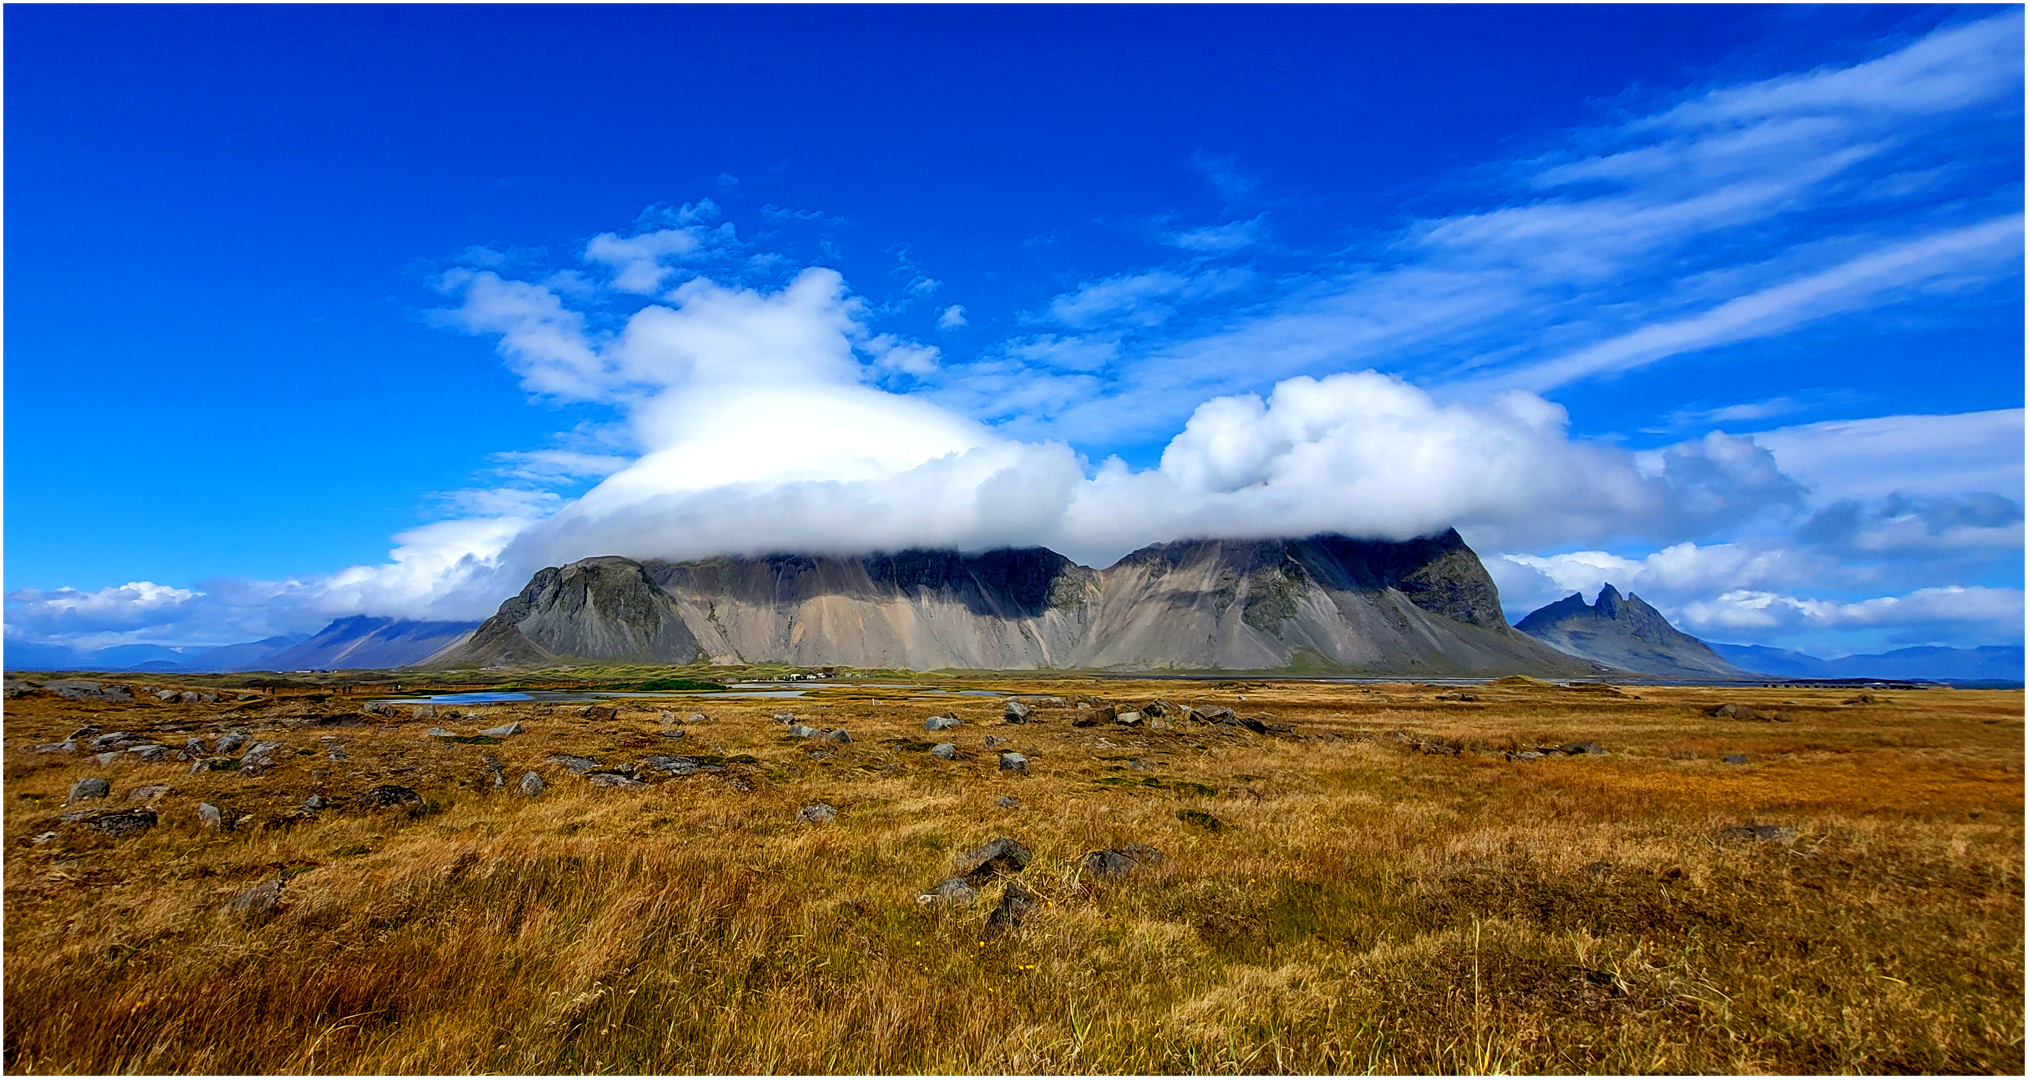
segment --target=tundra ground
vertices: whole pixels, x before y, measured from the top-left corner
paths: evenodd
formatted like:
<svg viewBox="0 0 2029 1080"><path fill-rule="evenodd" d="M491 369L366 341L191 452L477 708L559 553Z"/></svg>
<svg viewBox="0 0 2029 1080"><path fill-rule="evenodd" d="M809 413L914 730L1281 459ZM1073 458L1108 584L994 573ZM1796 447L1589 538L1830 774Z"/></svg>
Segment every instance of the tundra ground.
<svg viewBox="0 0 2029 1080"><path fill-rule="evenodd" d="M1007 677L972 686L1115 704L1223 705L1288 731L1163 718L1157 726L1075 726L1072 708L1043 707L1032 724L1004 724L1001 700L872 688L821 690L796 701L628 699L615 719L578 717L574 706L488 705L428 721L361 713L362 698L267 694L212 704L78 702L38 693L6 704L4 1064L10 1073L587 1073L1553 1072L2020 1073L2024 1067L2024 698L2021 691L1742 689L1146 681ZM964 853L1006 835L1034 854L1017 879L1041 901L1012 931L985 929L1004 882L985 879L976 904L920 902ZM549 759L562 753L616 766L683 754L702 767L635 787L597 785ZM167 745L167 761L36 750L86 725ZM1163 853L1120 879L1095 880L1083 856L1136 842ZM146 807L155 824L118 836L61 813ZM217 735L281 743L264 770L215 752ZM370 809L362 793L388 783L417 791L422 803ZM851 743L792 737L773 717L784 710ZM251 887L280 880L279 904L229 910ZM76 781L108 779L108 797L63 807ZM1523 751L1589 741L1606 751L1519 759ZM1726 701L1787 718L1710 717ZM476 730L520 719L524 732L475 743ZM1001 748L1027 756L1026 776L1000 769ZM934 713L956 713L963 726L926 733ZM798 821L817 802L837 809L833 821ZM1777 838L1744 839L1726 830L1757 824ZM527 772L545 780L541 795L518 793Z"/></svg>

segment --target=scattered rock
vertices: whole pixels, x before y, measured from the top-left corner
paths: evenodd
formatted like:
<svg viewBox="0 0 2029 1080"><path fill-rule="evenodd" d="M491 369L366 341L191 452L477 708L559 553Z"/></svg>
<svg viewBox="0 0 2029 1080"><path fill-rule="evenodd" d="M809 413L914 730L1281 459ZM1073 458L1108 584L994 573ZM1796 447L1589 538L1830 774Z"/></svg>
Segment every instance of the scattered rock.
<svg viewBox="0 0 2029 1080"><path fill-rule="evenodd" d="M1102 705L1094 707L1081 705L1073 720L1073 727L1090 727L1113 722L1118 714L1112 706Z"/></svg>
<svg viewBox="0 0 2029 1080"><path fill-rule="evenodd" d="M821 734L820 730L803 724L794 724L788 728L788 735L798 738L810 738Z"/></svg>
<svg viewBox="0 0 2029 1080"><path fill-rule="evenodd" d="M616 719L618 714L618 707L602 705L586 705L576 710L576 715L583 718L601 722L610 722Z"/></svg>
<svg viewBox="0 0 2029 1080"><path fill-rule="evenodd" d="M201 702L201 696L198 692L186 690L180 693L179 697L181 702L185 704L195 704Z"/></svg>
<svg viewBox="0 0 2029 1080"><path fill-rule="evenodd" d="M1844 700L1841 704L1848 705L1870 705L1884 702L1882 700L1869 693L1863 693Z"/></svg>
<svg viewBox="0 0 2029 1080"><path fill-rule="evenodd" d="M828 804L820 803L804 807L798 811L797 818L798 822L821 823L830 822L836 818L838 812Z"/></svg>
<svg viewBox="0 0 2029 1080"><path fill-rule="evenodd" d="M619 788L637 788L645 786L643 782L623 773L607 771L598 771L585 773L585 779L596 786Z"/></svg>
<svg viewBox="0 0 2029 1080"><path fill-rule="evenodd" d="M445 738L452 738L456 737L456 733L441 727L433 726L425 732L426 737Z"/></svg>
<svg viewBox="0 0 2029 1080"><path fill-rule="evenodd" d="M924 721L923 728L927 731L940 731L958 726L963 722L955 717L947 716L932 716Z"/></svg>
<svg viewBox="0 0 2029 1080"><path fill-rule="evenodd" d="M1723 756L1723 763L1728 764L1747 764L1747 757L1743 754L1734 753Z"/></svg>
<svg viewBox="0 0 2029 1080"><path fill-rule="evenodd" d="M214 704L220 699L217 693L208 691L203 691L198 694L199 703Z"/></svg>
<svg viewBox="0 0 2029 1080"><path fill-rule="evenodd" d="M222 813L218 807L208 802L201 802L196 809L201 828L215 831L224 829L225 825Z"/></svg>
<svg viewBox="0 0 2029 1080"><path fill-rule="evenodd" d="M88 777L79 780L72 785L64 805L67 806L87 800L105 798L110 795L110 783L102 778Z"/></svg>
<svg viewBox="0 0 2029 1080"><path fill-rule="evenodd" d="M1508 755L1508 760L1515 761L1533 761L1541 759L1544 755L1539 752L1531 750L1512 752Z"/></svg>
<svg viewBox="0 0 2029 1080"><path fill-rule="evenodd" d="M390 703L381 701L365 703L361 708L364 714L386 717L392 717L398 714L396 707Z"/></svg>
<svg viewBox="0 0 2029 1080"><path fill-rule="evenodd" d="M1602 755L1607 752L1595 742L1586 741L1565 743L1555 748L1559 752L1566 755Z"/></svg>
<svg viewBox="0 0 2029 1080"><path fill-rule="evenodd" d="M131 790L127 802L149 802L169 793L172 789L166 785L145 785Z"/></svg>
<svg viewBox="0 0 2029 1080"><path fill-rule="evenodd" d="M961 879L957 878L949 878L927 893L919 895L918 900L920 904L938 903L955 905L975 903L979 896L978 891Z"/></svg>
<svg viewBox="0 0 2029 1080"><path fill-rule="evenodd" d="M502 738L523 733L524 729L520 722L517 721L479 731L479 735Z"/></svg>
<svg viewBox="0 0 2029 1080"><path fill-rule="evenodd" d="M220 755L230 755L248 742L248 736L233 731L219 737L216 746L216 753Z"/></svg>
<svg viewBox="0 0 2029 1080"><path fill-rule="evenodd" d="M78 747L74 741L66 741L61 743L41 744L33 747L33 752L40 753L74 753Z"/></svg>
<svg viewBox="0 0 2029 1080"><path fill-rule="evenodd" d="M32 684L19 680L9 678L0 681L0 695L9 700L36 693L40 688Z"/></svg>
<svg viewBox="0 0 2029 1080"><path fill-rule="evenodd" d="M558 754L549 756L548 761L561 766L574 774L584 774L596 768L598 763L591 759L565 754Z"/></svg>
<svg viewBox="0 0 2029 1080"><path fill-rule="evenodd" d="M1772 825L1750 825L1730 827L1722 830L1722 834L1732 838L1765 841L1790 842L1796 838L1796 831L1793 827Z"/></svg>
<svg viewBox="0 0 2029 1080"><path fill-rule="evenodd" d="M1067 705L1063 698L1054 696L1023 695L1013 699L1037 707L1045 707L1062 708Z"/></svg>
<svg viewBox="0 0 2029 1080"><path fill-rule="evenodd" d="M722 771L722 766L708 765L688 757L676 756L653 756L646 759L643 763L645 767L674 776L689 776L701 771Z"/></svg>
<svg viewBox="0 0 2029 1080"><path fill-rule="evenodd" d="M359 806L369 809L392 809L419 810L425 805L425 800L417 791L400 785L384 784L368 789L355 800Z"/></svg>
<svg viewBox="0 0 2029 1080"><path fill-rule="evenodd" d="M935 746L929 751L930 755L941 760L952 761L957 757L957 748L955 744L949 743L943 743Z"/></svg>
<svg viewBox="0 0 2029 1080"><path fill-rule="evenodd" d="M1016 797L1009 795L1000 796L996 801L996 805L1001 808L1006 809L1016 809L1020 807L1020 802Z"/></svg>
<svg viewBox="0 0 2029 1080"><path fill-rule="evenodd" d="M1201 718L1214 723L1229 723L1237 721L1237 713L1232 708L1224 706L1210 706L1194 709L1195 713Z"/></svg>
<svg viewBox="0 0 2029 1080"><path fill-rule="evenodd" d="M42 688L70 700L108 702L131 702L135 700L130 686L121 684L106 684L93 681L73 680L52 680Z"/></svg>
<svg viewBox="0 0 2029 1080"><path fill-rule="evenodd" d="M539 796L545 791L546 785L540 776L534 772L526 772L519 782L519 792L524 796L532 797Z"/></svg>
<svg viewBox="0 0 2029 1080"><path fill-rule="evenodd" d="M847 744L853 741L846 729L840 728L827 733L822 737L827 741L837 744Z"/></svg>
<svg viewBox="0 0 2029 1080"><path fill-rule="evenodd" d="M1127 711L1125 712L1117 712L1115 716L1115 723L1124 726L1143 726L1143 715L1137 711Z"/></svg>
<svg viewBox="0 0 2029 1080"><path fill-rule="evenodd" d="M435 720L438 715L438 708L432 704L424 704L414 708L411 713L411 720Z"/></svg>
<svg viewBox="0 0 2029 1080"><path fill-rule="evenodd" d="M108 835L115 836L135 835L146 831L157 823L158 817L154 809L138 808L123 811L108 813L90 819L87 824Z"/></svg>
<svg viewBox="0 0 2029 1080"><path fill-rule="evenodd" d="M271 915L278 910L284 883L280 878L267 881L243 891L228 902L225 909L231 913L256 919L261 919Z"/></svg>
<svg viewBox="0 0 2029 1080"><path fill-rule="evenodd" d="M242 757L239 771L244 774L255 775L275 765L274 756L275 752L286 748L282 742L262 741L251 746Z"/></svg>
<svg viewBox="0 0 2029 1080"><path fill-rule="evenodd" d="M103 751L120 748L139 741L138 737L123 731L117 731L93 737L88 744L89 748L94 751Z"/></svg>
<svg viewBox="0 0 2029 1080"><path fill-rule="evenodd" d="M663 739L674 740L686 738L686 732L682 729L665 729L658 732L659 737Z"/></svg>
<svg viewBox="0 0 2029 1080"><path fill-rule="evenodd" d="M118 749L98 754L93 757L98 765L105 765L110 764L125 752Z"/></svg>
<svg viewBox="0 0 2029 1080"><path fill-rule="evenodd" d="M148 743L131 747L127 752L146 763L161 763L167 761L170 753L167 746L155 743Z"/></svg>
<svg viewBox="0 0 2029 1080"><path fill-rule="evenodd" d="M1016 724L1032 723L1036 710L1034 706L1019 700L1011 699L1006 702L1004 712L1005 723Z"/></svg>
<svg viewBox="0 0 2029 1080"><path fill-rule="evenodd" d="M685 722L689 724L703 724L709 722L709 718L705 713L697 712L689 715Z"/></svg>
<svg viewBox="0 0 2029 1080"><path fill-rule="evenodd" d="M1103 849L1090 852L1083 857L1082 864L1084 872L1096 878L1124 878L1134 870L1136 863L1126 855L1118 851Z"/></svg>
<svg viewBox="0 0 2029 1080"><path fill-rule="evenodd" d="M1037 905L1036 896L1019 882L1010 880L1004 886L1000 902L988 918L986 926L989 932L1000 932L1015 929Z"/></svg>
<svg viewBox="0 0 2029 1080"><path fill-rule="evenodd" d="M677 716L672 710L661 710L658 718L658 722L665 725L677 723Z"/></svg>
<svg viewBox="0 0 2029 1080"><path fill-rule="evenodd" d="M173 703L179 700L179 693L174 690L165 689L154 692L152 696L162 703Z"/></svg>
<svg viewBox="0 0 2029 1080"><path fill-rule="evenodd" d="M1027 758L1018 752L1008 751L1001 754L999 760L999 766L1002 771L1025 774L1029 771L1029 763Z"/></svg>
<svg viewBox="0 0 2029 1080"><path fill-rule="evenodd" d="M328 760L335 763L345 762L350 759L346 751L342 746L334 744L327 746L326 751Z"/></svg>
<svg viewBox="0 0 2029 1080"><path fill-rule="evenodd" d="M202 738L197 736L191 736L186 739L185 751L193 757L205 754L205 746Z"/></svg>
<svg viewBox="0 0 2029 1080"><path fill-rule="evenodd" d="M984 737L983 744L985 748L990 749L1011 744L1011 740L1005 739L990 735Z"/></svg>
<svg viewBox="0 0 2029 1080"><path fill-rule="evenodd" d="M304 808L312 811L324 808L328 805L327 801L319 794L312 794L307 798L303 804Z"/></svg>
<svg viewBox="0 0 2029 1080"><path fill-rule="evenodd" d="M1020 842L1008 837L999 837L987 844L960 857L954 867L954 876L976 885L994 875L1018 873L1031 862L1031 853Z"/></svg>

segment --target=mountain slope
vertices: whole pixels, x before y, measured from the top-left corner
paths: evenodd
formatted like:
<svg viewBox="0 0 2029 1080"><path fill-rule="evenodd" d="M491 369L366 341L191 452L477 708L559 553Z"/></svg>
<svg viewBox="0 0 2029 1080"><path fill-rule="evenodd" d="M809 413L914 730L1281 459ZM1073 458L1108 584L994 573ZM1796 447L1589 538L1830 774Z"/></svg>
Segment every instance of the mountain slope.
<svg viewBox="0 0 2029 1080"><path fill-rule="evenodd" d="M1743 678L1750 674L1734 666L1703 642L1674 628L1657 610L1633 594L1625 597L1607 583L1591 606L1577 593L1530 613L1515 628L1565 652L1625 670L1652 675L1689 678Z"/></svg>
<svg viewBox="0 0 2029 1080"><path fill-rule="evenodd" d="M715 663L765 662L862 667L1000 669L1076 668L1262 670L1305 664L1352 672L1590 674L1596 667L1543 646L1506 626L1491 578L1455 531L1398 544L1325 535L1302 540L1188 541L1145 548L1098 572L1044 548L1009 549L973 554L923 549L858 557L787 555L641 563L609 556L544 570L474 633L430 659L431 666L532 666L568 659Z"/></svg>
<svg viewBox="0 0 2029 1080"><path fill-rule="evenodd" d="M383 669L407 666L420 662L472 629L473 623L403 620L366 616L337 619L308 639L252 658L238 657L235 662L249 665L238 670Z"/></svg>

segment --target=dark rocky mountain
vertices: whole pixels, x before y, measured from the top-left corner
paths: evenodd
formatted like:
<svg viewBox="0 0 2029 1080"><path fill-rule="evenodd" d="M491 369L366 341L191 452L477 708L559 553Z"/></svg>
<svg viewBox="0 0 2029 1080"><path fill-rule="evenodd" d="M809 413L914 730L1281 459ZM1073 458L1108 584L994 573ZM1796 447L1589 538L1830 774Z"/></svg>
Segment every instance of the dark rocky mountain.
<svg viewBox="0 0 2029 1080"><path fill-rule="evenodd" d="M1398 544L1325 535L1301 540L1183 541L1140 549L1100 572L1043 548L1009 549L973 554L923 549L858 557L790 555L730 557L678 563L605 557L545 570L472 634L429 660L432 666L530 667L566 659L676 663L781 661L807 666L986 669L1267 670L1292 668L1426 674L1592 674L1598 667L1546 647L1506 625L1493 581L1455 531Z"/></svg>
<svg viewBox="0 0 2029 1080"><path fill-rule="evenodd" d="M1966 647L1917 646L1876 654L1858 654L1826 660L1804 653L1763 646L1712 643L1712 648L1731 663L1749 670L1786 678L1831 679L1909 679L1972 682L2023 683L2025 656L2023 645Z"/></svg>
<svg viewBox="0 0 2029 1080"><path fill-rule="evenodd" d="M1709 679L1747 678L1751 675L1730 663L1702 641L1673 627L1659 611L1633 594L1624 597L1610 584L1604 585L1595 603L1589 606L1578 592L1530 613L1515 628L1572 655L1636 673L1669 677Z"/></svg>

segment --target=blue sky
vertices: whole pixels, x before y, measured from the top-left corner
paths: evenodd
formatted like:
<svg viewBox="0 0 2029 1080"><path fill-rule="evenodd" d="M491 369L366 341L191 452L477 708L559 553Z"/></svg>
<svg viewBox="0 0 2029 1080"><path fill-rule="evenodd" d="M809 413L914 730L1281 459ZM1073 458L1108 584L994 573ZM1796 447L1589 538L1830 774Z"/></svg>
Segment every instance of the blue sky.
<svg viewBox="0 0 2029 1080"><path fill-rule="evenodd" d="M1344 530L1398 536L1457 523L1497 576L1511 614L1606 580L1643 594L1696 634L1835 653L2022 640L2023 38L2020 8L140 8L6 9L6 630L12 641L218 643L310 628L344 613L480 618L543 564L603 553L674 557L776 548L1044 543L1093 564L1172 536Z"/></svg>

